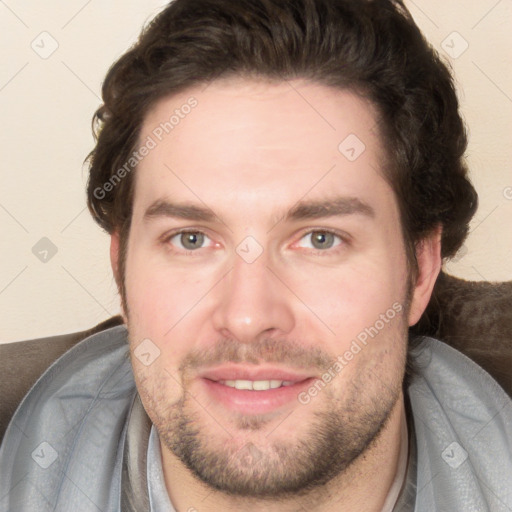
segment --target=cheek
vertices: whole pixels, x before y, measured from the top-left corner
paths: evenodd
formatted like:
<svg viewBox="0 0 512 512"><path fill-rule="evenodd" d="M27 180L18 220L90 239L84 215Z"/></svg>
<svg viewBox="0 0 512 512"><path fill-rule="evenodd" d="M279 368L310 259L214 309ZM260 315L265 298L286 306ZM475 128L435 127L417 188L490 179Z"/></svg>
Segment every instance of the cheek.
<svg viewBox="0 0 512 512"><path fill-rule="evenodd" d="M148 367L142 365L136 360L132 358L132 362L137 389L145 408L153 422L158 425L167 418L172 407L178 403L183 397L183 389L175 370L172 368L162 364L161 358Z"/></svg>
<svg viewBox="0 0 512 512"><path fill-rule="evenodd" d="M126 265L126 291L129 314L133 325L162 339L171 328L180 321L200 298L204 280L201 275L185 273L177 269L173 269L163 263L161 258L152 258L150 252L138 251L130 252Z"/></svg>
<svg viewBox="0 0 512 512"><path fill-rule="evenodd" d="M147 376L147 382L150 386L154 380L162 382L169 376L168 372L177 379L177 368L185 355L194 347L198 340L206 339L207 320L209 316L201 299L205 297L212 286L208 277L211 272L204 270L200 273L184 272L168 266L159 261L152 260L151 255L134 251L127 260L126 292L128 308L128 326L133 350L145 339L152 340L159 352L159 358L149 367L145 367L135 360L134 362L141 379Z"/></svg>
<svg viewBox="0 0 512 512"><path fill-rule="evenodd" d="M306 307L314 313L310 315L311 327L318 324L319 319L328 327L331 335L327 332L326 340L336 340L337 348L341 349L360 333L373 326L381 327L384 321L387 328L396 324L403 318L406 284L406 275L400 268L400 261L395 265L381 256L336 268L322 269L316 272L313 281L309 276L295 282L297 293ZM384 315L383 321L380 316Z"/></svg>

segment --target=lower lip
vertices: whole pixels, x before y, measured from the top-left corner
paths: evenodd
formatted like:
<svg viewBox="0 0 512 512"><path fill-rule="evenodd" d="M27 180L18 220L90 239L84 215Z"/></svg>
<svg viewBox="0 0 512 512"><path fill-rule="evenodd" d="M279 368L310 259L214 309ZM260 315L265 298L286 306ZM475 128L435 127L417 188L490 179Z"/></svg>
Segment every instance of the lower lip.
<svg viewBox="0 0 512 512"><path fill-rule="evenodd" d="M201 379L205 386L209 395L215 402L220 403L227 408L234 411L245 414L263 414L272 412L282 407L294 402L298 402L298 397L299 393L308 387L314 380L314 378L309 378L289 386L283 386L279 388L264 391L242 390L230 387L208 379Z"/></svg>

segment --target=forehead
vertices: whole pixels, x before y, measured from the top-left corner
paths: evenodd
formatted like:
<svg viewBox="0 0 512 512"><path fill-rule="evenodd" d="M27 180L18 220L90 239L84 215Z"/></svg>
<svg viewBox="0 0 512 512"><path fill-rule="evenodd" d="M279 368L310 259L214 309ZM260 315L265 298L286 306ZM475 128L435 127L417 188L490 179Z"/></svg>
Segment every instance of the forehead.
<svg viewBox="0 0 512 512"><path fill-rule="evenodd" d="M381 174L385 155L377 129L377 116L371 104L353 92L300 81L274 83L236 79L230 79L191 89L157 102L146 116L138 143L152 147L139 162L136 173L135 214L161 198L199 203L210 202L221 208L229 205L261 213L269 210L269 205L289 207L303 197L318 199L331 195L366 196L372 203L390 199L391 190Z"/></svg>

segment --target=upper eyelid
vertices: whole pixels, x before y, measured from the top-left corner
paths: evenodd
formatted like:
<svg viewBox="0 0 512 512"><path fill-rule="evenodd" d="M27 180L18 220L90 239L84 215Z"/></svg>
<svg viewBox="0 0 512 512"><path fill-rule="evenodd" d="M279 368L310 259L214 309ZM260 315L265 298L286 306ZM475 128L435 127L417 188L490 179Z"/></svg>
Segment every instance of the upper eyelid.
<svg viewBox="0 0 512 512"><path fill-rule="evenodd" d="M351 237L347 234L341 233L336 230L330 229L313 229L302 233L292 245L296 245L306 236L316 232L329 233L336 237L340 240L340 243L332 247L325 249L318 249L312 248L302 247L300 248L309 251L316 251L320 253L325 253L334 252L340 249L340 246L350 245L351 241Z"/></svg>
<svg viewBox="0 0 512 512"><path fill-rule="evenodd" d="M164 239L169 239L180 234L187 233L200 233L210 238L211 238L208 232L210 230L205 230L201 228L190 228L180 228L167 232L160 237ZM321 232L330 233L344 239L351 238L348 234L340 231L333 228L303 228L307 230L300 232L300 239L309 234L316 232Z"/></svg>
<svg viewBox="0 0 512 512"><path fill-rule="evenodd" d="M201 233L209 238L213 238L209 235L208 230L197 228L190 228L177 228L176 229L167 231L157 238L163 241L169 240L174 237L181 234L186 233Z"/></svg>
<svg viewBox="0 0 512 512"><path fill-rule="evenodd" d="M352 238L348 233L332 228L308 228L307 230L302 232L297 238L297 241L301 240L305 236L312 233L317 232L329 233L340 238L343 242L350 242Z"/></svg>
<svg viewBox="0 0 512 512"><path fill-rule="evenodd" d="M168 233L169 234L163 236L163 241L167 241L168 242L175 237L182 234L187 233L199 233L203 235L211 241L213 241L211 236L206 233L205 231L198 229L191 229L185 228L174 232Z"/></svg>

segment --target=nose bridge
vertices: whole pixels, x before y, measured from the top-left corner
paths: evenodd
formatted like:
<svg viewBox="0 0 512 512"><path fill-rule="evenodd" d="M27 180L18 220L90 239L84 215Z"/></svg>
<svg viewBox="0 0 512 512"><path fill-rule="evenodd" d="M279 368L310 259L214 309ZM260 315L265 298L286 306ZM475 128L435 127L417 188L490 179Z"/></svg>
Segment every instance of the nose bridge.
<svg viewBox="0 0 512 512"><path fill-rule="evenodd" d="M246 257L239 247L233 259L232 271L226 276L220 289L214 316L215 327L225 336L233 337L242 342L248 343L264 333L268 335L279 332L283 334L293 329L294 319L289 296L283 286L268 267L270 266L270 259L265 251L254 259Z"/></svg>
<svg viewBox="0 0 512 512"><path fill-rule="evenodd" d="M255 261L245 260L241 255L237 254L233 261L233 271L231 272L230 287L230 293L232 296L232 302L236 304L236 297L249 303L255 305L264 298L265 289L269 284L269 279L268 259L266 253L259 256Z"/></svg>

